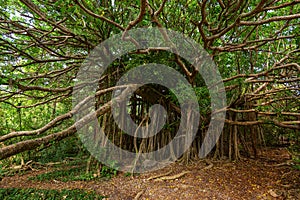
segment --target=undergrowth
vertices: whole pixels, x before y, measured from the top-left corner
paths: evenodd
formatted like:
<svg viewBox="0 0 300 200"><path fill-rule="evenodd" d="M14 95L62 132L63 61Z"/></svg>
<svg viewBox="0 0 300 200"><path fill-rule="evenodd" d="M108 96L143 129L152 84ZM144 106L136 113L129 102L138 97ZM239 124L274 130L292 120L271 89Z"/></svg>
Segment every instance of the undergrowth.
<svg viewBox="0 0 300 200"><path fill-rule="evenodd" d="M116 175L117 174L117 170L105 166L101 167L100 176L95 174L97 174L96 169L92 169L89 173L86 173L86 166L84 165L80 165L76 166L72 166L67 168L60 168L61 166L55 170L52 171L47 173L40 174L34 177L30 177L29 180L36 180L40 181L53 180L53 179L58 180L63 182L74 181L87 181L105 177L106 178L111 178L111 177Z"/></svg>
<svg viewBox="0 0 300 200"><path fill-rule="evenodd" d="M82 190L53 190L31 189L15 189L17 188L1 189L0 187L0 199L3 200L49 200L66 199L70 199L68 200L75 199L96 200L100 200L104 198L106 197L97 194L93 191L89 192Z"/></svg>

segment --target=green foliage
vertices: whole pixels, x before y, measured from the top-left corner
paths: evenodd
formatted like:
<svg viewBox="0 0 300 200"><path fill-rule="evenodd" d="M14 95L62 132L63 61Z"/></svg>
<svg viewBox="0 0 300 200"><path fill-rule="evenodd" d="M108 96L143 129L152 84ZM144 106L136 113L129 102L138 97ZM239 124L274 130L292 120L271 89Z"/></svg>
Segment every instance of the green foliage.
<svg viewBox="0 0 300 200"><path fill-rule="evenodd" d="M292 141L296 141L296 143L291 145L289 148L289 150L292 155L292 159L295 165L293 167L296 169L300 170L300 144L298 140L299 140L298 135L297 138L294 138L292 134L291 140L292 138Z"/></svg>
<svg viewBox="0 0 300 200"><path fill-rule="evenodd" d="M132 176L132 173L128 172L127 172L123 175L126 177Z"/></svg>
<svg viewBox="0 0 300 200"><path fill-rule="evenodd" d="M68 164L62 165L57 166L53 171L46 173L37 175L37 176L28 178L31 180L36 180L40 181L53 180L53 179L58 180L63 182L74 181L86 181L93 180L101 178L110 178L117 175L117 167L118 166L112 165L112 167L104 166L101 167L100 174L101 176L99 177L96 175L98 170L97 165L93 166L91 170L87 173L86 172L86 164L85 166L86 161L85 160L81 160L81 162L76 161ZM112 164L113 164L116 162L112 162Z"/></svg>
<svg viewBox="0 0 300 200"><path fill-rule="evenodd" d="M77 137L73 136L68 139L69 140L64 140L60 142L56 143L57 142L51 143L49 147L42 147L39 151L35 152L30 155L30 159L43 163L54 162L61 162L65 160L66 158L71 157L81 157L87 155L87 154L86 150L81 147L81 145L80 141Z"/></svg>
<svg viewBox="0 0 300 200"><path fill-rule="evenodd" d="M3 174L4 176L4 172L2 168L3 168L2 164L0 162L0 179L1 181Z"/></svg>
<svg viewBox="0 0 300 200"><path fill-rule="evenodd" d="M5 200L26 200L47 200L68 199L75 199L96 200L100 200L106 197L99 195L94 192L89 192L82 190L77 189L73 190L52 190L30 189L18 189L14 188L4 189L0 188L0 199Z"/></svg>
<svg viewBox="0 0 300 200"><path fill-rule="evenodd" d="M206 98L209 97L210 97L209 91L207 87L195 87L194 90L196 95L198 99L197 98L200 108L201 108L200 111L202 115L203 115L207 114L210 110L210 105L211 107L210 102L211 104L210 98Z"/></svg>
<svg viewBox="0 0 300 200"><path fill-rule="evenodd" d="M101 170L101 175L102 177L111 178L112 176L116 176L117 174L117 169L111 167L103 166Z"/></svg>
<svg viewBox="0 0 300 200"><path fill-rule="evenodd" d="M90 179L89 177L89 173L87 176L85 173L85 165L80 165L82 166L72 166L71 168L67 168L58 170L54 170L50 172L41 174L34 177L31 177L28 179L32 180L36 180L40 181L51 180L55 179L60 181L65 182L73 180L85 180Z"/></svg>
<svg viewBox="0 0 300 200"><path fill-rule="evenodd" d="M300 170L300 158L294 158L293 160L295 163L294 168Z"/></svg>

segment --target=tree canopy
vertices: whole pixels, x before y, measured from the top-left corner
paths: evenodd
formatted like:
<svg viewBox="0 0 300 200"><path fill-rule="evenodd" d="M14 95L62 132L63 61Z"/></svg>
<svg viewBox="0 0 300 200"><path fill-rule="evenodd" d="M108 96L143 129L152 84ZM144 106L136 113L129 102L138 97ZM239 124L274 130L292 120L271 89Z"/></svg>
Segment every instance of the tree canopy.
<svg viewBox="0 0 300 200"><path fill-rule="evenodd" d="M195 1L141 0L137 1L97 0L0 0L0 60L0 120L0 159L4 159L25 151L44 148L67 137L72 137L76 132L75 122L72 117L76 111L72 106L72 92L79 90L74 86L77 73L83 61L97 45L116 34L125 33L131 29L157 27L177 31L198 42L209 54L218 67L224 83L227 99L225 126L213 152L214 157L225 157L239 159L241 149L248 155L256 155L259 151L259 146L264 144L268 138L277 137L284 132L296 140L299 136L300 124L299 56L300 32L300 0L257 0L251 1L233 0ZM114 123L110 107L111 93L120 77L134 67L145 62L157 62L171 66L178 71L192 84L201 108L200 113L201 121L197 135L189 151L184 154L183 160L196 158L207 129L212 114L208 89L201 76L196 76L197 70L180 57L164 51L150 48L141 51L135 51L113 62L100 79L97 99L98 119L113 141L120 146L131 151L149 152L167 144L177 131L180 118L177 103L170 92L161 86L151 85L137 91L131 99L131 117L138 124L147 123L148 108L158 102L152 97L157 97L165 107L169 108L167 125L157 137L140 140L124 135Z"/></svg>

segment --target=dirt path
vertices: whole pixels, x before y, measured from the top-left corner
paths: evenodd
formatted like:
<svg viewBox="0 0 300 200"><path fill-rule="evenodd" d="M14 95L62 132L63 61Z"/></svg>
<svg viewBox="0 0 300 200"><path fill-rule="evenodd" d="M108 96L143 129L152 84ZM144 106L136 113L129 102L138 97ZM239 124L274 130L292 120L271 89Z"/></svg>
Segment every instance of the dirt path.
<svg viewBox="0 0 300 200"><path fill-rule="evenodd" d="M300 171L293 170L291 167L285 164L289 157L285 149L268 149L261 155L259 159L244 159L238 163L232 162L213 162L213 166L208 167L204 161L199 161L188 166L184 166L179 164L174 164L158 172L149 174L144 174L132 177L125 177L123 173L107 181L77 181L61 182L56 180L44 181L42 182L30 180L27 178L48 172L52 169L35 171L31 171L23 175L17 175L9 177L4 177L0 184L0 188L28 188L51 189L83 189L89 191L96 191L97 193L110 197L106 199L134 199L139 193L141 199L181 199L279 199L300 199ZM156 179L148 180L148 178L159 174L163 174L172 171L168 176L173 176L187 170L189 172L178 178L174 178L170 180L160 180Z"/></svg>

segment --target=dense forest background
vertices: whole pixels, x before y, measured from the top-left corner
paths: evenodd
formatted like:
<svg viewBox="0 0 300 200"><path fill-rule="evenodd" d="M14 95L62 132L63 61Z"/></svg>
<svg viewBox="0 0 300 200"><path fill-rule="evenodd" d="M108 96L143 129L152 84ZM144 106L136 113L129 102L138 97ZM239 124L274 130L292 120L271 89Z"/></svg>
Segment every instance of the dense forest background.
<svg viewBox="0 0 300 200"><path fill-rule="evenodd" d="M299 161L300 100L299 79L300 9L299 0L256 0L252 1L228 0L202 1L190 0L186 1L150 0L131 1L97 0L0 0L0 122L0 152L1 166L24 165L31 160L38 162L60 161L68 157L85 157L90 155L76 135L75 121L72 117L77 111L72 107L72 94L81 88L74 87L76 75L83 61L96 46L115 34L123 33L135 28L149 28L154 27L170 29L179 32L196 41L206 50L218 67L224 83L227 100L225 125L215 147L208 157L218 159L238 160L242 157L258 157L265 146L288 146L294 160ZM170 66L179 72L192 84L199 103L201 120L195 139L188 151L181 156L180 161L186 163L198 159L198 154L212 116L210 98L206 84L195 68L180 57L160 49L151 48L141 51L134 51L113 62L100 79L97 100L97 109L103 109L98 114L98 120L109 138L117 145L128 151L137 152L151 152L169 143L176 133L181 119L177 100L168 89L158 85L147 85L136 91L130 100L130 115L136 124L148 124L149 107L158 102L169 110L167 123L157 136L148 138L138 139L124 134L115 123L107 103L111 100L113 87L122 75L142 63L159 63ZM112 161L113 166L119 164Z"/></svg>

